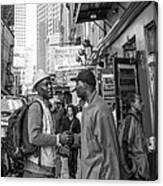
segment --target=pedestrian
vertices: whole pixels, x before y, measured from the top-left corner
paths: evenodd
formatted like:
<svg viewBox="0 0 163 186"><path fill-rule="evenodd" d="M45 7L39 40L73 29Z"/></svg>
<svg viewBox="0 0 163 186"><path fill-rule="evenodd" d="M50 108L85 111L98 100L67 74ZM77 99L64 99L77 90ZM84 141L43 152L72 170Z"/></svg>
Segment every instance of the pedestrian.
<svg viewBox="0 0 163 186"><path fill-rule="evenodd" d="M82 106L81 105L77 105L77 112L76 117L78 118L80 123L81 123L82 111Z"/></svg>
<svg viewBox="0 0 163 186"><path fill-rule="evenodd" d="M37 103L36 101L29 107L28 114L28 130L29 142L35 146L37 150L33 154L29 156L25 162L24 171L24 177L40 177L38 178L47 177L51 177L55 178L57 177L56 172L57 157L56 153L57 145L68 143L72 141L72 136L70 135L65 133L61 134L55 134L55 122L53 122L52 117L50 111L50 106L49 99L52 98L52 86L51 84L49 75L47 74L42 70L38 70L34 77L34 81L33 86L34 90L36 90L38 94L37 99Z"/></svg>
<svg viewBox="0 0 163 186"><path fill-rule="evenodd" d="M137 180L148 180L149 178L149 165L147 157L146 144L146 142L141 119L142 112L144 105L139 94L132 94L130 96L129 94L127 101L127 105L129 105L129 109L127 114L119 129L119 142L121 155L121 159L120 163L121 167L121 173L122 179Z"/></svg>
<svg viewBox="0 0 163 186"><path fill-rule="evenodd" d="M57 124L57 128L56 133L58 133L62 132L62 120L66 115L66 111L64 107L64 104L62 100L58 99L57 102L57 108L55 116Z"/></svg>
<svg viewBox="0 0 163 186"><path fill-rule="evenodd" d="M61 126L61 123L62 115L59 109L58 108L58 102L61 100L57 100L53 98L54 99L50 99L51 106L50 111L51 111L53 120L56 122L56 126L55 130L56 128L55 133L57 134L61 132L61 128L60 130Z"/></svg>
<svg viewBox="0 0 163 186"><path fill-rule="evenodd" d="M111 179L111 180L120 178L119 163L118 145L117 140L116 131L110 107L107 104L98 94L96 90L96 84L95 75L89 70L84 70L79 73L77 77L70 80L76 81L76 92L79 97L87 101L88 105L83 108L82 116L81 131L81 178L86 179ZM80 137L79 135L75 135L74 139L74 143L79 143Z"/></svg>
<svg viewBox="0 0 163 186"><path fill-rule="evenodd" d="M77 112L76 116L79 120L81 125L82 112L84 106L85 108L87 106L87 102L82 99L78 102L80 103L77 105Z"/></svg>
<svg viewBox="0 0 163 186"><path fill-rule="evenodd" d="M112 112L114 120L115 127L117 128L117 122L116 109L116 104L115 101L112 105Z"/></svg>
<svg viewBox="0 0 163 186"><path fill-rule="evenodd" d="M62 120L62 132L67 131L71 132L73 134L79 134L80 132L80 122L77 118L76 116L76 112L75 107L71 104L70 103L67 107L67 113L66 118L65 116ZM69 146L70 150L70 156L68 158L68 164L69 174L69 178L71 178L75 179L76 177L77 168L77 164L78 150L79 146L73 145L71 145Z"/></svg>

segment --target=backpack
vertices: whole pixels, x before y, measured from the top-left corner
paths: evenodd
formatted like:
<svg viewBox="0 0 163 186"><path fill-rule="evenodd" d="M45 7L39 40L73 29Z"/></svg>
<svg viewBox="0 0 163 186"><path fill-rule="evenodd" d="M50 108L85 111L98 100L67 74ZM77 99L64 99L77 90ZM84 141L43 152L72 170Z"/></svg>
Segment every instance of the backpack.
<svg viewBox="0 0 163 186"><path fill-rule="evenodd" d="M33 155L36 157L38 157L40 153L40 147L38 147L34 145L29 142L28 131L28 110L31 105L35 102L39 103L42 113L43 113L42 107L40 102L37 99L30 104L26 104L14 111L14 112L9 119L8 124L7 136L6 141L7 153L14 165L12 166L19 164L23 164L23 163L26 159L28 157L31 155ZM10 169L13 169L11 166Z"/></svg>

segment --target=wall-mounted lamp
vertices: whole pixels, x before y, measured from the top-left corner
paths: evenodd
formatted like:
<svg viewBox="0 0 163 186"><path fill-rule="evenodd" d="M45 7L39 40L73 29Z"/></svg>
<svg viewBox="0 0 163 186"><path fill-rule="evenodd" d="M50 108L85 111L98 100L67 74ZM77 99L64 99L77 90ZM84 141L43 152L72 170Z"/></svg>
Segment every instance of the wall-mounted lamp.
<svg viewBox="0 0 163 186"><path fill-rule="evenodd" d="M85 50L83 49L79 49L78 52L79 55L82 56L86 55Z"/></svg>
<svg viewBox="0 0 163 186"><path fill-rule="evenodd" d="M92 44L91 44L89 39L85 39L82 43L83 48L78 50L78 56L76 57L76 61L81 63L83 65L98 65L102 68L104 67L104 63L105 63L102 58L102 57L99 56L98 51L94 50L93 51L93 47Z"/></svg>
<svg viewBox="0 0 163 186"><path fill-rule="evenodd" d="M82 43L83 47L86 48L90 48L91 50L91 54L93 49L93 48L92 44L91 44L89 39L85 39Z"/></svg>
<svg viewBox="0 0 163 186"><path fill-rule="evenodd" d="M119 8L117 7L112 10L112 14L117 14L119 12Z"/></svg>
<svg viewBox="0 0 163 186"><path fill-rule="evenodd" d="M90 44L90 40L89 39L85 39L82 43L82 45L85 47L89 47L93 45Z"/></svg>
<svg viewBox="0 0 163 186"><path fill-rule="evenodd" d="M97 17L97 15L95 14L91 14L90 17L92 19L96 19Z"/></svg>
<svg viewBox="0 0 163 186"><path fill-rule="evenodd" d="M82 60L80 56L77 56L76 59L77 62L82 62Z"/></svg>

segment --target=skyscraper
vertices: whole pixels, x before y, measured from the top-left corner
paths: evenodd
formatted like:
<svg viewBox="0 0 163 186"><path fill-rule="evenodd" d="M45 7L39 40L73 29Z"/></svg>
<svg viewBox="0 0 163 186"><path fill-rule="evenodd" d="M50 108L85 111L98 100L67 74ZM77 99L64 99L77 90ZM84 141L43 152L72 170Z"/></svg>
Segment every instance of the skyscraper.
<svg viewBox="0 0 163 186"><path fill-rule="evenodd" d="M48 8L48 4L38 4L37 7L37 69L39 69L40 68L45 70L46 54L46 47L47 31L47 22Z"/></svg>
<svg viewBox="0 0 163 186"><path fill-rule="evenodd" d="M38 4L37 7L37 69L41 68L48 72L49 72L49 58L51 55L51 53L49 53L49 46L60 43L60 33L61 13L61 3L56 3L52 4Z"/></svg>
<svg viewBox="0 0 163 186"><path fill-rule="evenodd" d="M32 83L33 71L33 67L35 64L35 58L34 53L36 52L34 46L31 44L35 42L35 37L36 39L35 34L33 30L35 29L34 23L35 25L35 16L34 12L30 13L29 10L34 11L36 11L35 8L36 5L28 4L16 4L15 7L15 18L14 31L15 37L14 56L14 66L20 73L20 84L27 87L28 88ZM31 20L31 15L33 15L32 19ZM29 72L30 70L30 74L29 76Z"/></svg>
<svg viewBox="0 0 163 186"><path fill-rule="evenodd" d="M15 20L14 29L15 33L14 31L15 39L15 47L25 47L26 41L26 5L24 4L16 4L15 7Z"/></svg>

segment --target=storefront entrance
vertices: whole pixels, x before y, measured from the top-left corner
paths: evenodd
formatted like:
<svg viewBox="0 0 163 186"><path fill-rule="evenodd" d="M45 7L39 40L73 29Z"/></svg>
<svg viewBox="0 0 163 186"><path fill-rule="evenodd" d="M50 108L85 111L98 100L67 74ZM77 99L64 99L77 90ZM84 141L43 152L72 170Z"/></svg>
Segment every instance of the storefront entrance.
<svg viewBox="0 0 163 186"><path fill-rule="evenodd" d="M131 59L125 58L115 58L114 67L115 83L116 101L117 120L118 125L118 127L125 117L128 109L126 103L128 95L132 93L139 93L138 78L137 67L136 63L133 63Z"/></svg>

